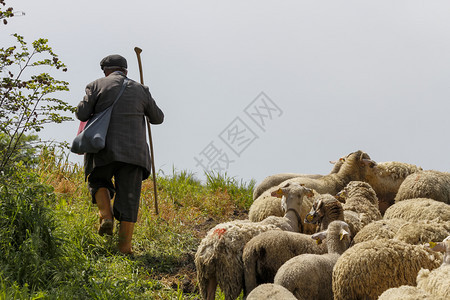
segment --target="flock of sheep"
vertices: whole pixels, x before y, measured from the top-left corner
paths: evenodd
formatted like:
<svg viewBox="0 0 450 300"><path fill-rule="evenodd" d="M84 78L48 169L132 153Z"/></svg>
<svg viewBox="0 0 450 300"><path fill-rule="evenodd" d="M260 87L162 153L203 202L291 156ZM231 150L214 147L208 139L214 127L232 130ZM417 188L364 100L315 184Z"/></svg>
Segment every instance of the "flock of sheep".
<svg viewBox="0 0 450 300"><path fill-rule="evenodd" d="M450 173L422 169L414 165L398 162L375 163L364 151L356 151L336 161L331 172L326 175L315 175L288 173L269 176L254 189L254 203L250 207L248 220L237 220L220 224L211 229L202 240L195 256L198 282L202 298L209 300L214 300L217 286L223 291L226 300L235 300L243 291L245 299L334 299L338 300L359 299L450 299Z"/></svg>

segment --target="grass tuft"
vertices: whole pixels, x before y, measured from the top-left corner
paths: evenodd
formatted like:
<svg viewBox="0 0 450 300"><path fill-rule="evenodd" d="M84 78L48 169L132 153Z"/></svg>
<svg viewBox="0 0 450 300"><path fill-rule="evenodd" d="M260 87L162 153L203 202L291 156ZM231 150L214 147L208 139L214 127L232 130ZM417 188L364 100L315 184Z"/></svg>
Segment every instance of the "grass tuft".
<svg viewBox="0 0 450 300"><path fill-rule="evenodd" d="M154 187L151 179L143 182L140 209L133 239L134 256L124 256L117 251L117 227L112 237L97 235L98 220L97 209L92 203L85 181L82 166L69 164L66 154L54 148L44 148L40 156L40 162L35 169L29 171L19 165L14 174L0 175L0 274L0 299L199 299L194 260L196 249L208 230L218 223L238 218L246 218L248 209L251 204L254 181L248 183L223 175L210 173L206 174L206 184L199 181L192 172L173 170L171 175L157 174L159 216L154 213ZM219 289L216 299L225 299Z"/></svg>

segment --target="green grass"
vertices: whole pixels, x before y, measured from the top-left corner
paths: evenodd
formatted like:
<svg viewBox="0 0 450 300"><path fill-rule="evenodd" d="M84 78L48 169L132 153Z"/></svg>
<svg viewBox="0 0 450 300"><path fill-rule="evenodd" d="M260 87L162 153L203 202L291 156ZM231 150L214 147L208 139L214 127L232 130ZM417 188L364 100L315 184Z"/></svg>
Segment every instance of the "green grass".
<svg viewBox="0 0 450 300"><path fill-rule="evenodd" d="M206 174L206 183L202 183L189 171L173 171L171 175L157 174L159 216L155 215L153 183L150 179L143 182L140 210L133 238L134 257L125 256L116 251L117 235L101 237L96 233L98 224L97 209L92 204L86 185L82 168L78 165L73 166L67 161L67 157L46 148L41 156L41 161L35 170L29 171L19 165L14 173L0 177L0 270L0 299L200 299L193 259L199 243L209 229L217 223L244 216L251 203L254 182L246 183L224 175ZM216 299L225 299L219 288Z"/></svg>

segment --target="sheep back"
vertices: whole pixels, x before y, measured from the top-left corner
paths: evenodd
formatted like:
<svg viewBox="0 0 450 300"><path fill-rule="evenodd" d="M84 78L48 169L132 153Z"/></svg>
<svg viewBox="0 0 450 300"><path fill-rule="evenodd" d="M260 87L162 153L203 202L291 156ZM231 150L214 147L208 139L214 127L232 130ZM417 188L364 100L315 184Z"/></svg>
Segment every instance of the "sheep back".
<svg viewBox="0 0 450 300"><path fill-rule="evenodd" d="M298 177L319 178L320 178L324 175L314 174L308 174L288 173L281 173L277 174L271 175L265 178L261 183L256 186L253 192L253 200L256 200L262 193L266 191L270 188L276 186L285 181L292 178Z"/></svg>
<svg viewBox="0 0 450 300"><path fill-rule="evenodd" d="M395 288L391 288L383 292L377 300L396 300L400 299L405 300L446 300L442 298L436 298L434 296L419 288L414 286L403 285Z"/></svg>
<svg viewBox="0 0 450 300"><path fill-rule="evenodd" d="M417 198L428 198L445 203L450 204L450 173L429 170L415 173L408 176L400 186L394 202L397 202L408 199Z"/></svg>
<svg viewBox="0 0 450 300"><path fill-rule="evenodd" d="M271 193L277 190L280 187L276 186L269 189L263 193L254 201L250 207L248 216L250 221L255 222L259 222L270 216L283 216L285 212L283 210L281 204L281 199L276 197L271 196Z"/></svg>
<svg viewBox="0 0 450 300"><path fill-rule="evenodd" d="M384 216L384 219L388 219L399 218L412 222L417 222L421 220L432 220L437 219L446 221L450 220L450 205L432 199L426 198L414 198L416 199L411 199L400 201L396 203L387 209Z"/></svg>
<svg viewBox="0 0 450 300"><path fill-rule="evenodd" d="M365 226L354 236L353 241L354 244L360 243L365 241L383 239L390 239L394 238L395 234L397 233L401 226L407 223L404 219L394 218L392 219L384 220L384 219L373 222Z"/></svg>
<svg viewBox="0 0 450 300"><path fill-rule="evenodd" d="M323 254L327 252L326 242L318 245L310 235L299 233L285 231L281 232L277 231L268 231L256 236L247 243L244 248L242 257L244 265L245 283L247 293L253 290L258 284L265 283L270 283L274 281L275 274L282 265L291 258L300 254L309 253Z"/></svg>
<svg viewBox="0 0 450 300"><path fill-rule="evenodd" d="M417 278L417 287L435 296L442 297L446 299L450 299L450 265L443 265L431 271L427 269L423 269L419 271Z"/></svg>
<svg viewBox="0 0 450 300"><path fill-rule="evenodd" d="M270 283L265 283L267 284L262 284L257 287L250 292L246 299L249 300L297 300L297 298L288 290L284 287L276 284Z"/></svg>
<svg viewBox="0 0 450 300"><path fill-rule="evenodd" d="M332 286L335 300L354 299L376 299L385 291L390 288L405 285L416 285L416 276L421 268L425 268L432 269L437 268L442 260L442 254L426 249L422 246L412 245L403 242L392 240L383 239L381 240L368 241L357 244L350 248L342 254L334 266L332 278Z"/></svg>
<svg viewBox="0 0 450 300"><path fill-rule="evenodd" d="M422 168L412 164L402 163L400 162L391 161L387 162L382 162L378 163L367 171L366 180L372 187L375 191L378 198L380 211L383 215L386 209L394 203L396 195L400 186L407 176L416 172L422 171Z"/></svg>
<svg viewBox="0 0 450 300"><path fill-rule="evenodd" d="M272 224L264 224L254 223L247 220L238 220L219 224L212 228L202 240L198 248L194 259L197 271L197 277L199 284L200 291L204 299L206 299L207 291L207 287L209 280L216 279L219 286L226 296L226 299L234 299L238 297L244 287L243 280L242 250L247 242L253 237L262 232L270 230L281 230Z"/></svg>
<svg viewBox="0 0 450 300"><path fill-rule="evenodd" d="M333 267L339 257L339 254L325 254L321 255L307 254L303 254L292 258L282 265L276 274L273 282L283 286L293 293L297 299L332 299L333 295L331 287L331 282Z"/></svg>
<svg viewBox="0 0 450 300"><path fill-rule="evenodd" d="M413 222L408 222L401 226L393 238L397 240L416 245L423 244L432 241L441 241L450 235L450 221L444 222L439 222L431 221L423 220L425 221Z"/></svg>

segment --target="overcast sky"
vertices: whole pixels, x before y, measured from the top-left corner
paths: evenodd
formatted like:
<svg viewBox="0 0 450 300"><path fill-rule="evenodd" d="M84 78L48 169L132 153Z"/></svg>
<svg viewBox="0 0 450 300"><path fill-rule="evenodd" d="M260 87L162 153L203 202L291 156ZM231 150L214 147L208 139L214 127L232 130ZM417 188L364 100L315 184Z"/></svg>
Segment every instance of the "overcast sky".
<svg viewBox="0 0 450 300"><path fill-rule="evenodd" d="M450 38L450 1L269 1L265 0L243 1L177 1L97 0L93 1L7 0L7 5L27 15L9 19L9 25L1 27L2 47L11 45L15 40L8 35L18 32L30 43L40 37L46 38L70 71L57 77L70 82L70 92L59 97L75 107L83 97L86 84L102 76L98 62L109 54L120 54L128 59L129 78L140 81L134 46L141 47L145 83L166 116L164 124L152 126L156 168L169 176L175 170L187 170L203 178L203 168L218 169L237 179L260 181L268 175L285 172L327 174L332 168L329 162L356 150L365 150L376 162L397 161L415 164L425 169L450 172ZM49 127L42 133L42 137L71 142L78 128L78 120ZM80 156L70 154L73 163L81 163Z"/></svg>

